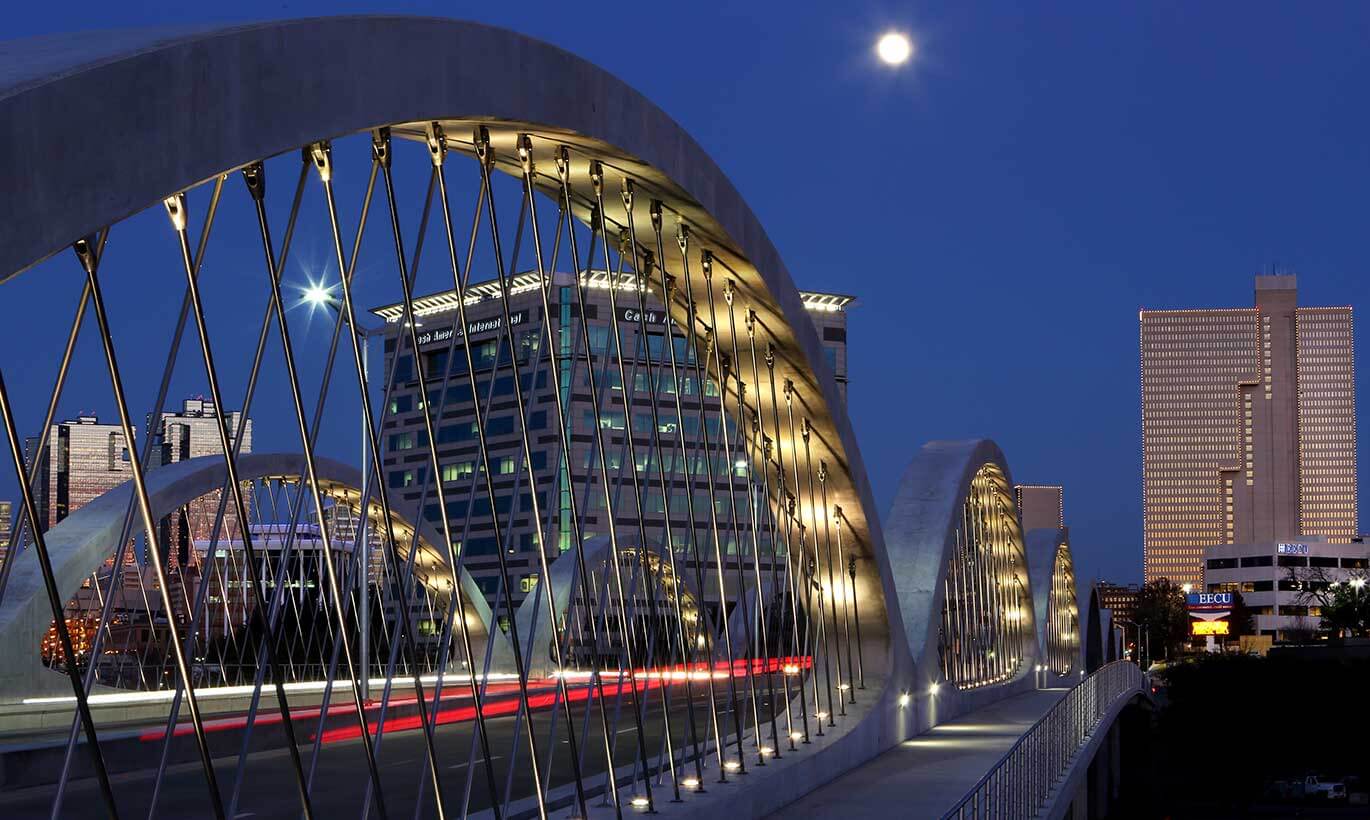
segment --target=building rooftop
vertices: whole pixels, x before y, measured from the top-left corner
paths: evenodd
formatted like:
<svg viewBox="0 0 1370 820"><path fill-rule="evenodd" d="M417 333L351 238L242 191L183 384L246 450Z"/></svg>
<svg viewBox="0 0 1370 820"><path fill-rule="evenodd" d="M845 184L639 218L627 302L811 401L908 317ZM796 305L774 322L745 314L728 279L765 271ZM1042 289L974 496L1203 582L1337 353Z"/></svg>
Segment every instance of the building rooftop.
<svg viewBox="0 0 1370 820"><path fill-rule="evenodd" d="M1257 275L1255 282L1256 290L1297 290L1297 276L1293 274L1272 274L1270 275Z"/></svg>
<svg viewBox="0 0 1370 820"><path fill-rule="evenodd" d="M457 311L457 299L455 290L448 290L416 297L413 301L415 317L422 317ZM806 309L816 312L829 313L843 311L855 301L855 297L850 295L809 291L799 291ZM500 297L500 285L494 279L468 285L464 301L468 307ZM532 270L509 277L509 294L515 295L536 289L540 282L540 275ZM592 270L581 275L581 282L590 289L608 289L611 274L602 270ZM384 319L386 323L398 323L403 319L403 303L395 303L371 309L372 313ZM631 290L636 287L637 277L630 273L621 275L619 290ZM554 277L569 283L571 274L558 272Z"/></svg>

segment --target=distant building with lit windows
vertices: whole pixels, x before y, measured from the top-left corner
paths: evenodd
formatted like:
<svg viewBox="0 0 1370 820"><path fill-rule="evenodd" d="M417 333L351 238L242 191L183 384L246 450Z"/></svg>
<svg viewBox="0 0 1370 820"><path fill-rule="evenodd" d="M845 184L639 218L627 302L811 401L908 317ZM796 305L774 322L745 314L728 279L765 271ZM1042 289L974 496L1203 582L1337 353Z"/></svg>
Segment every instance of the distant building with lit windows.
<svg viewBox="0 0 1370 820"><path fill-rule="evenodd" d="M1304 637L1319 629L1322 614L1315 593L1335 583L1360 582L1370 570L1370 550L1362 540L1333 544L1320 537L1304 537L1295 541L1215 545L1205 550L1204 589L1209 592L1238 592L1253 616L1257 633L1281 640Z"/></svg>
<svg viewBox="0 0 1370 820"><path fill-rule="evenodd" d="M1144 574L1147 581L1164 577L1178 584L1203 582L1204 547L1221 544L1274 542L1318 535L1330 543L1348 543L1357 533L1357 483L1353 319L1351 307L1298 307L1295 276L1256 276L1254 308L1140 311L1144 506Z"/></svg>
<svg viewBox="0 0 1370 820"><path fill-rule="evenodd" d="M466 293L467 329L458 328L456 292L450 290L414 298L420 357L434 411L442 402L443 414L434 417L447 512L466 567L496 613L503 611L497 550L504 549L517 606L539 583L538 522L532 519L533 492L554 540L546 549L550 561L574 545L568 490L558 478L555 393L549 375L538 273L526 272L512 276L509 286L513 344L520 367L536 488L528 488L514 399L508 342L501 351L502 309L497 281L472 283ZM633 384L632 418L637 475L644 490L643 520L650 541L663 536L665 510L651 450L651 418L645 351L659 380L659 432L671 482L672 535L682 572L694 570L686 549L687 495L694 499L698 543L710 545L708 484L700 449L695 449L694 481L683 482L685 459L675 456L678 424L692 450L704 442L697 419L701 399L709 409L706 427L713 450L720 451L720 431L715 421L718 389L711 377L701 387L694 376L695 353L677 330L674 344L681 384L670 382L668 352L663 343L663 314L655 293L647 293L647 345L639 337L637 294L627 275L615 294L627 376ZM595 425L573 276L558 272L549 293L559 346L557 353L584 539L605 535L610 522L593 447ZM416 365L406 339L395 370L395 383L383 425L382 456L392 508L406 517L420 514L440 532L442 508L424 487L431 460ZM607 273L595 271L583 276L585 306L601 408L600 429L605 435L617 530L630 543L637 540L637 523L626 456L623 390L616 366L604 367L604 353L611 349L612 325ZM853 296L800 292L844 401L847 386L846 313ZM745 463L733 466L742 544L735 543L729 518L727 467L714 455L713 491L725 555L753 551L746 513ZM503 545L495 542L483 480L462 335L470 335L480 400L491 408L484 418ZM407 336L402 303L372 309L384 321L384 373L389 373L402 337ZM737 435L731 414L725 428L736 449ZM670 406L678 386L683 419ZM768 544L762 544L763 571L769 573ZM439 381L451 373L444 404ZM456 344L451 362L446 359L455 332Z"/></svg>
<svg viewBox="0 0 1370 820"><path fill-rule="evenodd" d="M213 402L202 397L183 400L180 412L163 412L160 419L161 452L153 464L170 464L198 457L221 455L223 451L218 431L218 412ZM216 490L192 501L175 514L161 521L159 539L180 564L190 559L192 543L210 539L219 507L221 490ZM224 417L230 438L243 435L240 454L252 453L252 422L237 411L230 411ZM220 537L225 540L240 537L235 506L231 497L224 509ZM244 501L250 513L252 506L251 485L244 486Z"/></svg>
<svg viewBox="0 0 1370 820"><path fill-rule="evenodd" d="M132 478L127 445L120 426L116 424L101 424L95 415L82 415L75 419L57 423L50 428L46 446L41 452L37 450L37 438L30 438L26 445L26 459L39 459L37 478L34 484L40 530L45 532L87 503Z"/></svg>
<svg viewBox="0 0 1370 820"><path fill-rule="evenodd" d="M1097 581L1095 587L1099 600L1100 609L1111 610L1113 623L1131 622L1135 620L1136 609L1140 593L1140 587L1136 584L1117 584L1104 581Z"/></svg>
<svg viewBox="0 0 1370 820"><path fill-rule="evenodd" d="M87 504L132 478L132 456L119 424L101 424L95 415L84 415L52 425L45 449L38 450L36 437L26 441L26 459L38 459L35 490L40 528L45 532ZM113 664L125 663L129 652L139 652L151 636L146 623L165 617L159 596L150 594L156 577L148 561L140 520L134 518L132 549L126 549L111 607L119 636ZM220 490L216 489L158 521L157 542L166 563L168 584L176 590L172 598L175 619L186 620L189 597L185 590L194 588L200 576L199 561L192 544L209 538L217 512ZM165 412L153 420L160 447L151 454L150 468L198 457L222 454L214 403L200 398L185 399L179 412ZM113 543L108 558L98 572L100 589L87 578L64 607L78 653L93 635L88 628L103 608L103 590L109 588L109 574L114 570ZM225 416L231 437L243 432L242 454L251 453L251 421L232 411ZM237 538L237 515L231 503L226 507L221 538ZM61 655L55 652L57 633L53 629L44 640L44 658L50 662ZM251 485L247 485L245 501L251 511Z"/></svg>
<svg viewBox="0 0 1370 820"><path fill-rule="evenodd" d="M10 532L13 525L13 510L11 502L4 501L0 501L0 566L2 566L8 554Z"/></svg>

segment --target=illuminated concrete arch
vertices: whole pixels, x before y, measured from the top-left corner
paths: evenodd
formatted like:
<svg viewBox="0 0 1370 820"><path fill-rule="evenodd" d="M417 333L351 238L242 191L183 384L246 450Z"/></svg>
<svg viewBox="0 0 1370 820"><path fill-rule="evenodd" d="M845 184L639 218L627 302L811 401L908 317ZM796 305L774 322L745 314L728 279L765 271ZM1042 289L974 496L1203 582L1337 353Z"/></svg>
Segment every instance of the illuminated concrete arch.
<svg viewBox="0 0 1370 820"><path fill-rule="evenodd" d="M575 216L589 219L588 157L600 159L614 176L632 177L645 192L634 204L637 229L646 243L653 197L691 229L695 248L706 247L768 339L774 343L775 381L794 383L797 418L808 419L813 464L827 463L827 504L841 508L847 550L858 560L855 590L864 613L883 616L888 607L881 533L871 488L844 403L802 298L764 228L722 170L672 118L619 79L569 52L511 31L460 20L398 16L353 16L205 27L79 33L9 43L0 58L0 123L43 124L42 140L27 126L0 129L0 179L6 179L7 195L0 203L0 282L69 247L75 241L160 203L166 197L268 157L296 153L305 145L389 125L397 138L423 141L428 123L442 124L452 153L472 153L472 128L488 126L498 171L519 175L516 144L521 134L531 134L540 190L556 195L555 151L569 145ZM800 437L783 430L775 446L788 465L804 452ZM883 645L888 636L884 617L873 617L865 636ZM721 350L732 346L733 333L724 321L711 335ZM808 503L796 512L812 530L824 523ZM706 289L696 250L689 274L699 293ZM87 139L90 122L103 123L101 140ZM687 319L678 299L670 309L681 326ZM139 94L137 107L111 88ZM883 669L885 652L872 652Z"/></svg>
<svg viewBox="0 0 1370 820"><path fill-rule="evenodd" d="M0 702L50 695L70 694L68 682L41 663L38 647L52 620L37 562L29 555L22 555L15 566L0 611L0 688ZM46 538L59 591L68 599L110 557L119 540L133 485L127 482L93 500L47 531ZM159 467L146 475L154 520L159 520L192 501L223 487L226 472L222 456L206 456ZM448 594L446 559L436 546L442 540L426 522L420 527L416 574L422 583L443 598ZM317 458L321 492L328 498L354 507L360 503L361 474L356 468L325 458ZM264 479L299 480L303 459L297 454L255 453L239 457L239 475L242 480ZM468 607L467 621L474 641L483 653L492 617L483 596L465 569L460 576ZM395 534L406 556L414 531L409 521L392 514ZM379 505L371 501L372 520L380 520Z"/></svg>
<svg viewBox="0 0 1370 820"><path fill-rule="evenodd" d="M802 460L824 474L821 497L797 476L787 482L799 501L789 513L813 544L837 531L851 565L855 634L863 695L806 755L790 755L750 774L747 790L713 790L690 801L703 813L765 814L794 798L794 784L818 784L903 740L917 728L919 711L900 702L914 681L910 647L925 648L927 636L905 637L909 624L927 626L918 597L906 604L890 564L905 555L886 546L863 463L841 394L808 313L780 255L740 194L698 144L668 115L618 79L570 53L510 31L444 19L377 16L281 21L229 27L86 33L9 43L0 58L0 174L7 196L0 200L0 283L90 235L128 218L175 194L277 155L295 155L303 147L388 126L397 140L426 141L428 128L440 126L451 154L474 154L473 129L488 128L495 170L521 178L517 146L529 136L537 190L557 196L556 159L564 146L570 153L571 214L582 223L590 219L591 161L605 164L614 209L620 178L632 180L641 193L631 205L638 242L653 247L651 202L660 201L673 232L677 221L690 230L689 267L670 246L657 263L699 293L728 284L762 341L774 394L785 388L778 415L792 408L794 424L772 430L771 464L782 460L788 474ZM699 351L748 345L743 330L724 321L704 332L678 295L667 307ZM63 574L69 584L95 567L93 554ZM739 405L738 391L725 385L723 400L730 415ZM702 268L703 250L713 255L713 285ZM27 629L47 620L29 609ZM626 226L624 210L616 210L614 229ZM737 355L734 367L758 369Z"/></svg>
<svg viewBox="0 0 1370 820"><path fill-rule="evenodd" d="M1026 554L1033 595L1033 606L1036 619L1040 661L1050 673L1060 677L1080 670L1082 637L1075 574L1068 529L1033 529L1025 535Z"/></svg>
<svg viewBox="0 0 1370 820"><path fill-rule="evenodd" d="M938 441L926 444L904 472L884 528L909 647L921 687L938 693L935 712L920 720L938 721L1032 684L1031 671L1038 661L1031 587L1010 474L1002 451L990 440Z"/></svg>

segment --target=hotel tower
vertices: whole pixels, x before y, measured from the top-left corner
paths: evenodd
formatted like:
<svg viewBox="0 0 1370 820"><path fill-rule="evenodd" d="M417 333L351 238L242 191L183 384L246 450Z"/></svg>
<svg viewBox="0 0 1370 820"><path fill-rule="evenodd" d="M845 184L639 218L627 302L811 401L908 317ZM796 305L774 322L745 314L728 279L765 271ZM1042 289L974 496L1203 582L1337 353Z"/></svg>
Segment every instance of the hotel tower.
<svg viewBox="0 0 1370 820"><path fill-rule="evenodd" d="M1348 542L1357 532L1356 433L1352 311L1350 307L1298 307L1295 276L1256 276L1254 308L1140 311L1144 504L1144 579L1167 578L1178 584L1203 582L1203 548L1217 544L1271 542L1305 535L1325 537L1329 542Z"/></svg>

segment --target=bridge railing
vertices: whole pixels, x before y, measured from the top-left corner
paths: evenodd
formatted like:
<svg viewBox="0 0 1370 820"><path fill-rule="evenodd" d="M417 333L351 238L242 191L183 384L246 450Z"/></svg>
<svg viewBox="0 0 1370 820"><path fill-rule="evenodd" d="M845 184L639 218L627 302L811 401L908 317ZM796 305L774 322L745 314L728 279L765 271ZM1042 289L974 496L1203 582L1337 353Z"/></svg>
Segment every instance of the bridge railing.
<svg viewBox="0 0 1370 820"><path fill-rule="evenodd" d="M1066 774L1078 752L1117 703L1142 690L1146 678L1137 666L1127 661L1115 661L1104 666L1078 683L1014 744L1011 748L943 818L951 818L1027 818L1035 816L1048 799L1052 789Z"/></svg>

